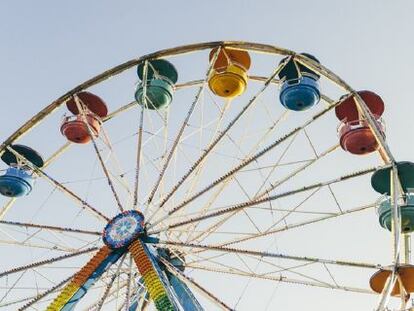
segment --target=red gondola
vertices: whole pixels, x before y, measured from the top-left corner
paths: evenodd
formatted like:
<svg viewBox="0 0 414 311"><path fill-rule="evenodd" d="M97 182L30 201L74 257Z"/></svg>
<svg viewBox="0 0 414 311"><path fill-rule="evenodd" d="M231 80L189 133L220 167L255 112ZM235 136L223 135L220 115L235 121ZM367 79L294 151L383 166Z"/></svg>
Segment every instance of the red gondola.
<svg viewBox="0 0 414 311"><path fill-rule="evenodd" d="M359 112L353 96L350 96L335 108L336 115L341 122L338 131L340 138L341 147L345 150L353 154L361 155L370 153L378 149L378 143L372 131L369 126L368 122ZM381 134L385 136L385 127L381 118L384 111L384 103L380 96L370 91L359 91L358 93L365 103L376 121Z"/></svg>
<svg viewBox="0 0 414 311"><path fill-rule="evenodd" d="M100 131L102 118L106 116L108 112L107 107L103 100L99 97L89 92L81 92L76 95L79 100L79 104L81 104L85 110L85 114L83 115L79 112L78 106L74 98L71 98L67 103L68 110L73 113L73 115L64 117L61 127L61 133L71 142L82 144L88 143L91 139L90 131L94 137L98 136Z"/></svg>

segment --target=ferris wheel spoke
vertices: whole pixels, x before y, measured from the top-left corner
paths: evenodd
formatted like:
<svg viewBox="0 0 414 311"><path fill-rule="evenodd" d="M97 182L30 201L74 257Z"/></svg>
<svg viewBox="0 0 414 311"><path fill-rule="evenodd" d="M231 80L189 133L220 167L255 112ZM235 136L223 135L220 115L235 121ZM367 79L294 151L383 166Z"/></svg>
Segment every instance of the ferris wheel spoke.
<svg viewBox="0 0 414 311"><path fill-rule="evenodd" d="M67 142L62 146L45 161L43 167L44 168L48 166L70 147L71 143ZM3 207L0 211L0 221L4 218L6 214L14 204L17 200L17 198L11 198Z"/></svg>
<svg viewBox="0 0 414 311"><path fill-rule="evenodd" d="M142 143L143 139L142 134L143 134L144 114L144 107L141 107L140 116L140 121L138 132L138 145L137 149L136 170L135 179L134 192L133 205L133 209L136 209L138 204L139 182L140 172L140 168L142 153ZM146 94L146 82L144 88L144 92L143 94ZM144 72L146 73L146 71L144 68ZM145 99L145 95L144 96Z"/></svg>
<svg viewBox="0 0 414 311"><path fill-rule="evenodd" d="M192 181L190 186L185 195L185 197L188 197L193 191L198 184L206 166L206 158L203 159L195 170L195 176ZM230 101L227 101L224 107L222 108L221 108L216 104L214 100L213 100L220 113L214 128L212 132L212 137L209 143L210 144L213 142L214 138L217 134L219 131L226 112L227 112L230 105ZM200 153L204 151L203 146L201 146L201 141L200 143L200 148L199 146ZM159 210L163 208L164 204L159 204ZM155 212L149 219L150 220L155 216ZM199 130L202 130L201 126ZM192 164L191 160L189 163ZM208 127L208 123L206 127ZM200 135L202 134L201 132Z"/></svg>
<svg viewBox="0 0 414 311"><path fill-rule="evenodd" d="M298 136L300 132L297 132L292 138L283 151L275 163L275 164L271 169L260 185L255 194L254 197L258 197L260 192L263 187L268 183L269 179L281 162L284 158L287 153L288 152Z"/></svg>
<svg viewBox="0 0 414 311"><path fill-rule="evenodd" d="M165 265L170 273L171 273L183 282L195 288L200 291L203 295L222 309L224 310L233 311L234 309L230 307L221 300L214 295L191 278L185 275L184 273L173 266L167 261L161 258L161 262Z"/></svg>
<svg viewBox="0 0 414 311"><path fill-rule="evenodd" d="M249 271L245 271L240 269L238 269L232 266L224 265L218 262L213 262L217 265L227 268L232 271L238 271L250 275L250 278L254 278L258 276L271 276L275 274L279 274L279 276L281 272L288 272L296 275L308 280L321 284L325 285L330 286L330 284L326 282L310 276L300 272L294 271L295 268L307 266L315 264L315 262L307 262L301 265L288 268L282 267L280 266L265 260L263 257L251 256L246 256L253 259L257 262L256 269L257 269L259 265L264 263L268 265L278 269L277 271L273 271L264 273L256 273L245 264ZM240 254L236 254L240 259L242 258ZM189 267L191 267L191 263L189 263Z"/></svg>
<svg viewBox="0 0 414 311"><path fill-rule="evenodd" d="M260 194L259 197L262 197L268 194L269 192L282 184L287 181L298 173L302 171L309 166L313 164L320 159L338 148L340 144L336 144L336 145L328 149L324 152L312 159L308 161L302 161L306 164L295 171L284 179L275 184L272 185L271 189L268 189ZM257 148L268 134L270 134L273 129L275 129L276 125L286 116L285 112L280 118L274 122L270 129L256 145L255 147ZM218 197L221 191L225 189L226 182L223 182L223 187L212 197ZM326 97L325 99L330 105L335 104L333 101ZM208 208L215 200L210 200L209 205L203 208L204 210ZM275 166L274 167L278 166L279 160ZM229 218L234 215L233 214L229 216ZM256 149L252 148L252 151ZM224 222L220 221L220 224ZM216 226L214 225L212 228Z"/></svg>
<svg viewBox="0 0 414 311"><path fill-rule="evenodd" d="M86 249L82 250L73 252L68 254L47 259L36 262L31 263L27 265L16 267L6 271L0 272L0 278L19 272L31 269L45 265L50 264L61 261L66 259L75 257L89 253L97 250L99 248L97 247L93 247Z"/></svg>
<svg viewBox="0 0 414 311"><path fill-rule="evenodd" d="M201 231L199 235L191 239L188 239L187 242L193 242L198 239L198 242L201 242L211 234L216 233L218 232L216 231L222 224L235 215L235 213L232 213L225 218L220 220L203 231ZM309 195L297 205L292 209L280 210L286 212L288 214L299 212L295 210L304 204L306 201L316 193L320 188L317 188L316 190ZM271 226L273 227L278 223L284 219L280 219L282 220L276 221L278 222ZM271 211L275 211L279 209L270 208ZM250 235L252 234L244 233L246 235ZM199 240L203 235L203 239ZM332 213L328 214L332 216ZM265 230L269 232L269 229ZM258 233L261 234L261 232ZM311 213L313 212L308 212Z"/></svg>
<svg viewBox="0 0 414 311"><path fill-rule="evenodd" d="M155 222L149 226L150 229L181 209L182 208L217 186L217 185L226 180L245 167L254 161L255 161L276 147L283 142L308 126L339 104L341 102L336 102L320 112L315 115L309 120L300 126L296 128L287 134L281 137L269 145L253 156L242 162L238 165L217 179L212 183L193 195L193 196L173 207L168 213L168 215Z"/></svg>
<svg viewBox="0 0 414 311"><path fill-rule="evenodd" d="M288 181L299 173L303 171L319 160L337 149L339 145L334 146L329 148L309 161L305 162L305 164L292 172L285 177L275 183L271 183L271 187L270 187L261 193L260 194L256 193L255 199L261 198L267 195L272 191L284 183ZM207 235L205 232L204 235L205 235L204 239L208 237L210 232L214 232L218 228L238 213L238 211L229 214L223 219L221 219L206 229ZM189 241L194 241L195 239L199 239L204 234L202 233ZM275 210L272 206L271 211ZM287 211L292 213L292 210Z"/></svg>
<svg viewBox="0 0 414 311"><path fill-rule="evenodd" d="M124 169L123 169L114 149L108 134L107 133L104 127L102 125L101 129L103 136L102 140L103 142L109 150L109 152L105 161L112 160L115 166L115 172L108 170L109 175L118 182L118 184L124 188L128 194L131 194L131 190L129 185L127 181L125 180L124 175L126 174ZM99 150L102 151L103 149Z"/></svg>
<svg viewBox="0 0 414 311"><path fill-rule="evenodd" d="M87 130L96 154L102 169L107 179L108 184L111 190L120 211L124 211L122 204L113 184L110 173L107 167L96 142L95 136L88 121L86 116L85 105L77 95L74 95L74 99L78 110L81 112L82 120Z"/></svg>
<svg viewBox="0 0 414 311"><path fill-rule="evenodd" d="M177 84L176 85L176 89L184 89L190 87L199 86L202 84L203 80L191 80L193 81L188 81L183 83ZM249 80L259 82L266 82L268 79L268 77L251 75L247 77ZM321 94L321 100L322 100L329 105L333 103L334 101L328 96L324 94ZM280 85L281 81L277 79L271 79L270 84Z"/></svg>
<svg viewBox="0 0 414 311"><path fill-rule="evenodd" d="M111 277L100 300L99 301L96 309L94 310L99 311L102 309L102 308L105 302L105 301L110 293L110 291L116 278L120 276L119 275L121 270L121 268L126 257L126 254L124 254L121 259L119 263L116 271Z"/></svg>
<svg viewBox="0 0 414 311"><path fill-rule="evenodd" d="M3 207L0 211L0 220L2 220L6 214L14 204L17 200L17 198L12 198L8 200L8 201Z"/></svg>
<svg viewBox="0 0 414 311"><path fill-rule="evenodd" d="M48 181L54 186L68 196L73 199L79 204L80 204L82 208L86 208L90 211L94 213L94 215L99 217L99 219L106 221L106 222L110 220L109 218L82 199L72 191L46 173L44 170L36 166L25 158L25 157L14 150L11 146L5 147L16 156L26 161L28 166L32 169L38 174L43 177Z"/></svg>
<svg viewBox="0 0 414 311"><path fill-rule="evenodd" d="M34 305L44 298L55 292L65 285L66 284L73 278L76 273L65 279L59 283L55 285L49 289L41 293L36 296L31 300L27 303L18 309L18 311L22 311L26 310Z"/></svg>
<svg viewBox="0 0 414 311"><path fill-rule="evenodd" d="M119 296L123 289L125 289L127 286L126 282L122 282L115 288L111 288L107 296L106 301L103 305L108 304L115 300L119 298ZM96 310L97 307L100 302L100 298L99 300L95 301L85 308L82 309L85 311L89 311ZM95 289L106 288L107 284L103 286L96 286L94 287ZM122 311L122 308L117 309Z"/></svg>
<svg viewBox="0 0 414 311"><path fill-rule="evenodd" d="M203 80L199 79L200 80L193 80L177 84L176 85L176 89L185 89L190 87L199 86L203 83ZM268 77L258 76L252 75L248 75L248 79L252 81L259 82L266 82L268 79ZM272 84L278 85L280 84L280 80L274 77L269 83Z"/></svg>
<svg viewBox="0 0 414 311"><path fill-rule="evenodd" d="M6 299L11 291L16 288L16 287L19 282L23 277L27 271L23 271L20 275L9 288L7 288L6 292L4 294L0 299L0 303L2 303L4 299Z"/></svg>
<svg viewBox="0 0 414 311"><path fill-rule="evenodd" d="M246 160L254 154L269 135L273 133L279 123L288 115L285 111L276 119L268 129L246 155L240 160L242 161ZM220 194L224 191L226 187L233 179L236 180L235 176L223 182L219 188L212 195L208 202L205 206L201 208L200 213L202 216L209 210L214 203L216 199L218 199ZM191 231L197 230L196 229L199 224L199 222L193 225L191 230L188 235L187 242L195 239L199 238L200 234L193 238ZM205 230L207 236L217 228L217 224L214 224ZM258 171L261 172L260 168L257 168ZM219 222L221 225L222 221ZM291 142L295 141L293 139ZM289 143L287 149L289 148ZM229 218L233 216L232 214ZM254 165L257 166L257 164Z"/></svg>
<svg viewBox="0 0 414 311"><path fill-rule="evenodd" d="M286 219L291 215L299 208L302 206L309 200L313 197L314 197L316 193L318 193L321 189L321 187L317 188L316 188L311 192L302 200L285 214L274 222L269 228L265 230L265 232L269 232L272 229L276 227L281 223L284 222L286 223Z"/></svg>
<svg viewBox="0 0 414 311"><path fill-rule="evenodd" d="M130 308L133 303L137 303L137 308L136 310L144 311L147 307L149 304L150 298L149 293L146 289L143 278L141 277L137 282L134 287L133 292L135 294L129 293L130 297L127 296L128 292L128 283L126 283L125 287L127 287L126 293L126 297L124 301L118 309L118 311L130 311ZM132 288L130 288L130 293L132 290Z"/></svg>
<svg viewBox="0 0 414 311"><path fill-rule="evenodd" d="M139 186L140 169L142 153L143 134L144 120L144 111L147 107L147 85L148 61L145 61L143 68L143 75L142 79L143 89L142 97L143 101L140 111L140 115L138 131L137 151L136 162L136 167L134 188L133 205L132 209L137 209L138 202Z"/></svg>
<svg viewBox="0 0 414 311"><path fill-rule="evenodd" d="M265 280L294 284L331 289L340 290L357 293L368 294L377 294L372 291L365 289L358 288L354 287L342 286L337 286L333 284L319 283L320 282L308 281L302 280L289 278L281 275L279 276L267 276L254 274L250 274L246 272L241 272L230 270L218 268L213 268L202 266L192 266L192 269L212 272L233 275L238 276L242 276Z"/></svg>
<svg viewBox="0 0 414 311"><path fill-rule="evenodd" d="M162 228L149 231L149 234L156 234L170 229L179 227L187 225L202 220L209 219L240 210L251 206L276 200L285 197L322 187L332 184L337 183L371 173L377 170L379 168L372 168L356 172L333 179L325 182L321 182L313 184L292 190L282 193L270 196L260 199L256 199L249 201L237 204L233 206L214 211L205 215L191 218L187 220L181 222L170 224Z"/></svg>
<svg viewBox="0 0 414 311"><path fill-rule="evenodd" d="M9 240L0 240L0 244L4 244L24 246L37 248L41 248L57 250L68 252L78 251L78 249L65 245L60 244L56 242L51 242L50 240L37 236L42 230L40 229L28 235L28 232L22 232L17 230L13 230L20 234L26 235L24 239L20 241L4 231L0 231L11 239ZM28 243L33 240L35 240L46 243L44 244L40 244ZM85 247L96 242L90 242L83 247ZM80 240L82 243L86 241ZM57 237L61 242L63 241Z"/></svg>
<svg viewBox="0 0 414 311"><path fill-rule="evenodd" d="M0 244L12 245L16 246L27 247L31 248L44 249L56 251L69 252L74 251L74 249L70 249L61 247L56 245L50 246L48 246L40 244L31 243L15 241L4 240L0 240Z"/></svg>
<svg viewBox="0 0 414 311"><path fill-rule="evenodd" d="M8 221L0 220L0 224L11 226L21 227L28 228L36 228L60 232L77 233L91 235L97 236L101 236L102 234L101 232L95 231L83 230L81 229L69 228L54 226L39 224L29 223L25 223L12 221Z"/></svg>
<svg viewBox="0 0 414 311"><path fill-rule="evenodd" d="M265 82L263 86L256 95L252 97L249 101L237 115L229 123L224 130L222 130L218 136L213 140L203 152L201 156L197 159L188 171L183 175L179 181L166 196L162 199L160 203L160 207L164 206L165 204L186 180L206 158L222 139L245 113L257 100L264 91L265 91L272 80L284 67L287 63L289 58L278 66L272 74Z"/></svg>
<svg viewBox="0 0 414 311"><path fill-rule="evenodd" d="M102 122L106 122L112 119L122 113L125 112L138 105L139 104L135 101L132 101L125 105L124 105L108 114L108 115L102 118Z"/></svg>
<svg viewBox="0 0 414 311"><path fill-rule="evenodd" d="M260 193L255 196L256 199L259 199L269 195L269 193L277 188L286 182L290 180L298 174L314 164L321 159L335 151L339 147L338 143L333 146L328 148L323 152L318 155L314 158L309 161L305 162L305 164L301 166L283 178L279 180L276 182L270 183L270 187L266 189Z"/></svg>
<svg viewBox="0 0 414 311"><path fill-rule="evenodd" d="M262 232L258 229L258 233L254 234L245 233L243 234L248 236L240 240L245 241L252 239L264 236L270 234L272 228L274 228L278 224L286 219L290 214L295 213L297 208L301 206L308 200L317 192L318 192L320 188L317 188L292 209L285 210L286 214L269 227L269 228ZM217 222L209 227L205 230L201 231L197 236L191 239L187 239L186 243L192 243L196 241L199 243L203 242L206 238L212 234L217 233L217 229L221 226L229 219L234 216L238 211L232 213L223 219ZM329 215L330 216L334 215L331 212ZM287 225L282 228L287 229ZM238 234L233 232L232 234ZM223 245L228 245L227 243Z"/></svg>
<svg viewBox="0 0 414 311"><path fill-rule="evenodd" d="M201 87L199 87L198 91L192 104L191 105L189 110L180 128L171 148L167 155L164 163L156 182L151 191L147 202L148 206L152 201L159 186L164 176L170 162L172 158L175 153L177 147L186 127L187 127L189 120L195 108L199 101L201 95L204 90L205 86L210 75L213 69L213 66L222 48L219 48L215 53L212 60L211 60L205 77L204 82Z"/></svg>
<svg viewBox="0 0 414 311"><path fill-rule="evenodd" d="M342 211L341 205L340 205L338 200L331 186L329 184L327 187L329 191L330 194L335 202L336 205L339 210L339 211L343 212ZM318 157L318 152L317 154L316 148L309 135L305 129L304 132L307 140L308 141L315 156Z"/></svg>
<svg viewBox="0 0 414 311"><path fill-rule="evenodd" d="M193 238L189 233L188 237L187 242L193 241L198 239L204 235L204 239L209 236L229 219L233 217L237 213L232 213L225 218L220 220L207 228L204 233L199 234ZM266 178L262 176L263 181L257 192L264 186L271 174L278 165L295 140L298 135L294 135L283 151L281 155L272 169ZM283 114L273 125L270 130L273 130L278 122L282 119L285 114ZM249 219L254 225L258 232L260 232L257 226L249 216L247 215ZM233 179L241 186L236 177L233 175ZM195 229L201 222L197 222L194 226ZM256 148L253 148L249 154L250 156ZM255 147L260 146L261 141L259 141ZM264 137L271 133L269 130ZM248 213L244 210L241 210L245 213ZM246 197L250 200L253 198ZM256 192L255 197L258 196ZM247 191L242 191L245 193ZM211 206L213 202L209 205ZM222 184L225 185L225 183Z"/></svg>
<svg viewBox="0 0 414 311"><path fill-rule="evenodd" d="M295 271L295 269L302 268L308 266L317 264L314 262L310 262L300 265L296 265L292 267L283 267L279 265L277 265L263 258L260 258L249 256L249 258L253 258L259 262L261 264L265 264L273 267L277 269L276 271L272 271L264 273L255 273L255 275L268 276L279 274L279 276L281 272L287 272L303 278L309 280L322 284L330 286L332 286L331 284L325 281L323 281L317 278L313 277L301 272ZM334 283L335 286L339 286L335 281ZM326 264L322 263L325 267L326 268L327 268ZM332 275L330 274L331 278L333 279Z"/></svg>
<svg viewBox="0 0 414 311"><path fill-rule="evenodd" d="M8 307L23 303L24 302L34 299L38 295L31 296L19 299L14 300L12 301L8 301L1 304L0 303L0 308Z"/></svg>
<svg viewBox="0 0 414 311"><path fill-rule="evenodd" d="M122 306L117 310L121 311L122 310L129 311L132 302L137 302L138 304L137 310L145 310L149 304L150 298L149 293L146 288L144 284L144 279L141 277L137 282L135 285L134 290L134 294L133 296L131 295L130 300L125 299L125 301ZM132 297L133 300L131 300Z"/></svg>
<svg viewBox="0 0 414 311"><path fill-rule="evenodd" d="M133 261L132 257L130 253L128 253L129 260L128 265L127 279L125 297L125 301L120 309L124 309L123 305L124 306L125 305L125 310L129 310L130 305L131 293L132 273Z"/></svg>
<svg viewBox="0 0 414 311"><path fill-rule="evenodd" d="M148 292L146 292L146 293L142 295L143 299L142 301L142 305L140 306L140 310L138 311L146 311L148 309L150 300L150 297Z"/></svg>
<svg viewBox="0 0 414 311"><path fill-rule="evenodd" d="M290 224L285 225L279 228L276 228L272 230L267 230L261 233L257 234L253 234L246 237L238 238L232 240L227 242L222 243L218 246L227 246L252 240L279 233L293 229L298 228L328 220L353 213L363 211L367 209L373 208L377 206L377 202L373 204L365 205L351 209L341 212L332 214L325 216L301 222Z"/></svg>
<svg viewBox="0 0 414 311"><path fill-rule="evenodd" d="M278 258L282 259L308 262L323 263L333 265L345 266L357 268L380 269L384 267L379 264L366 263L362 262L355 262L340 260L325 259L321 258L311 257L306 257L283 254L277 253L265 252L242 249L215 245L207 245L186 243L169 241L159 241L158 244L165 245L169 245L173 247L202 249L206 250L246 255L250 255L263 258Z"/></svg>
<svg viewBox="0 0 414 311"><path fill-rule="evenodd" d="M186 191L185 197L186 197L193 191L194 187L198 184L200 176L201 176L205 167L206 162L204 161L203 160L197 168L197 170L195 174L196 175L193 179L189 188L190 189ZM212 132L213 137L219 132L224 115L227 110L228 107L230 102L227 102L225 106L221 112L219 117L215 120L211 121L210 123L205 126L206 128L211 124L215 123L215 128ZM201 136L202 135L203 129L203 127L200 127L192 133L187 136L188 137L198 133L199 131ZM183 155L186 156L186 160L187 158L189 164L192 164L191 158L187 157L183 149L182 151ZM200 153L204 150L200 143L200 145L197 149L201 152ZM219 155L224 156L231 157L230 155L221 154ZM163 205L159 204L162 209Z"/></svg>

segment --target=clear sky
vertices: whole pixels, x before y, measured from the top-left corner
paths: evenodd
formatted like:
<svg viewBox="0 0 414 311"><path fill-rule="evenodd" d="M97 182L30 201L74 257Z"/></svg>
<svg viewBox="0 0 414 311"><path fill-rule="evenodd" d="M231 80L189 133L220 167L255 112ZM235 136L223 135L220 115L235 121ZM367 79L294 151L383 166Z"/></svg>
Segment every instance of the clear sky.
<svg viewBox="0 0 414 311"><path fill-rule="evenodd" d="M0 140L5 139L24 122L52 101L81 82L113 66L132 58L162 49L191 43L221 40L241 40L275 45L300 52L305 51L316 55L321 62L340 76L355 89L370 89L381 95L386 105L384 115L387 127L387 140L397 160L414 160L412 141L414 107L411 96L414 61L413 19L414 3L409 0L389 1L385 0L343 1L334 0L260 1L234 0L180 1L111 1L105 0L78 1L4 1L0 2L0 103L2 110L0 117ZM351 297L328 290L324 292L300 288L299 295L305 301L297 305L293 302L295 295L291 297L292 304L283 304L283 310L298 310L299 306L308 310L349 310L345 303ZM252 308L257 297L252 295L243 300ZM364 302L364 308L352 310L364 310L375 302L375 298ZM279 310L276 296L269 310ZM294 286L286 286L282 293L296 290ZM313 295L318 295L326 301L313 301ZM374 247L384 247L379 241ZM387 262L384 257L377 262ZM212 278L205 283L211 285ZM117 97L114 90L112 96Z"/></svg>

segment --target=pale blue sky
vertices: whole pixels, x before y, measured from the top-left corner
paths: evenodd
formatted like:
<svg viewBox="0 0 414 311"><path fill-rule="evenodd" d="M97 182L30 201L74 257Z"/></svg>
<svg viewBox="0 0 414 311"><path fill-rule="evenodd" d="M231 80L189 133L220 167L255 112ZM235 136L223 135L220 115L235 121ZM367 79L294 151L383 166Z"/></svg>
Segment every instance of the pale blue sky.
<svg viewBox="0 0 414 311"><path fill-rule="evenodd" d="M387 127L387 139L397 159L414 161L414 153L412 143L414 108L412 96L412 74L414 66L414 23L413 18L414 2L407 0L396 1L380 0L341 1L335 0L311 1L210 0L206 1L78 1L4 1L0 2L0 104L3 109L0 115L0 140L7 138L16 128L56 98L83 81L119 63L157 50L191 43L220 40L242 40L276 45L300 52L305 51L314 54L322 63L340 76L356 89L370 89L380 94L386 103L385 116ZM306 300L299 306L311 305L306 310L333 310L321 301L312 301L312 296L300 296ZM334 304L337 298L345 302L348 296L342 293L323 292L318 290L319 297L329 296L325 303ZM281 293L287 293L295 287L285 287ZM302 288L299 294L315 293ZM348 310L346 304L334 310ZM257 297L249 299L252 306ZM297 310L292 304L290 310ZM375 299L365 305L371 305Z"/></svg>

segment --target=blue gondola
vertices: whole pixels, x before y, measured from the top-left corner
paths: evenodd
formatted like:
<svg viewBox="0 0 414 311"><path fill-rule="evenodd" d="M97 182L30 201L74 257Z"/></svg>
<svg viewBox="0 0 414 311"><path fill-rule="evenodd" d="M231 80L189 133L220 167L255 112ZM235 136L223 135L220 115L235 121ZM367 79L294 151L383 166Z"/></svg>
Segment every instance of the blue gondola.
<svg viewBox="0 0 414 311"><path fill-rule="evenodd" d="M16 157L14 153L7 149L1 157L2 161L8 165L9 167L4 175L0 176L0 193L5 196L10 197L20 197L28 194L32 191L35 179L34 172L26 162ZM25 158L37 167L42 167L44 164L42 157L34 150L29 147L22 145L13 145L12 148L14 150Z"/></svg>
<svg viewBox="0 0 414 311"><path fill-rule="evenodd" d="M303 111L309 109L318 103L320 99L319 81L319 75L302 65L297 63L293 60L290 60L281 71L279 74L279 78L283 81L279 97L282 105L288 109L295 111ZM303 53L301 54L317 62L319 62L315 57L309 54Z"/></svg>

